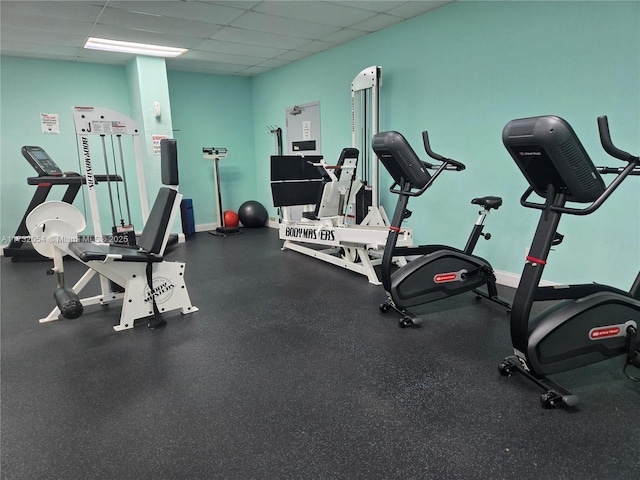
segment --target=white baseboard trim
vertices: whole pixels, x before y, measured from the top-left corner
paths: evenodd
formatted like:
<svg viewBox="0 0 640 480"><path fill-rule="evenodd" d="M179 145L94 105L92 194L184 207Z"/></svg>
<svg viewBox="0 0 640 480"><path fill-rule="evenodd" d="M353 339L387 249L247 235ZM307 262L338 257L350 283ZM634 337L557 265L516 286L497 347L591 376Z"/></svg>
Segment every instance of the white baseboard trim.
<svg viewBox="0 0 640 480"><path fill-rule="evenodd" d="M496 277L497 284L513 288L517 288L520 280L521 275L509 272L495 270L494 273ZM558 285L557 283L543 280L539 284L539 286L551 286Z"/></svg>
<svg viewBox="0 0 640 480"><path fill-rule="evenodd" d="M207 223L205 224L199 224L195 225L195 231L198 232L205 232L214 230L218 227L217 223Z"/></svg>

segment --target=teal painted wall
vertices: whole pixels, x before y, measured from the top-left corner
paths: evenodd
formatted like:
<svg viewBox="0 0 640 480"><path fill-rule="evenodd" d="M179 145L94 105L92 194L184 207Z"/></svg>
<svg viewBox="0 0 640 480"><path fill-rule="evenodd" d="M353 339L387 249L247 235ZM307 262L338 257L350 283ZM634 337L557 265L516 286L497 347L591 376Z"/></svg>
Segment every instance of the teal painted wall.
<svg viewBox="0 0 640 480"><path fill-rule="evenodd" d="M319 100L321 105L322 147L326 158L335 158L342 147L350 145L350 82L356 74L369 65L383 66L381 97L381 130L400 130L421 154L421 130L429 130L434 151L467 163L467 170L460 173L446 172L428 192L408 205L415 213L406 224L413 227L417 243L445 243L463 247L477 212L469 203L474 196L501 195L505 205L486 220L493 239L479 244L476 253L490 260L497 270L519 274L538 219L537 212L519 206L519 199L527 185L501 143L501 130L511 118L549 114L560 115L572 124L596 164L616 164L600 148L595 117L608 114L615 143L637 155L640 149L640 2L459 2L314 56L253 78L254 125L257 132L267 124L284 125L284 109L295 104ZM597 213L585 218L563 217L559 230L566 235L564 244L552 254L544 278L559 282L601 281L628 289L640 264L640 216L640 178L631 178ZM256 135L256 151L259 195L265 205L270 205L267 158L274 151L272 138ZM385 191L391 178L384 172L381 176L382 203L391 213L396 198Z"/></svg>
<svg viewBox="0 0 640 480"><path fill-rule="evenodd" d="M475 196L491 194L504 197L504 205L487 220L493 240L480 243L477 253L489 259L497 270L519 274L537 219L537 213L519 206L519 198L527 185L501 144L501 129L512 118L545 114L561 115L572 124L596 164L616 164L600 150L595 119L600 113L609 115L614 140L623 148L638 154L640 149L640 2L459 2L287 66L250 78L167 72L174 135L179 145L182 193L193 199L197 224L215 222L212 164L202 158L202 146L229 147L229 157L220 163L224 209L236 209L245 199L258 199L275 215L269 185L269 157L274 151L273 137L267 133L266 125L284 125L285 107L320 100L323 152L329 161L350 143L350 83L359 71L371 65L382 65L381 129L401 130L420 153L420 131L429 129L434 150L467 163L467 170L460 173L447 172L429 192L409 205L415 213L408 223L414 230L417 242L447 243L463 247L477 210L468 203ZM1 57L1 231L3 236L11 236L33 191L24 180L33 173L19 153L21 145L34 143L43 146L65 170L78 170L70 108L79 104L102 106L130 115L128 80L124 67L57 62ZM629 179L600 211L586 218L564 217L560 226L566 240L552 256L544 278L559 282L595 280L626 288L636 274L640 259L639 179ZM54 136L40 134L39 113L60 113L62 134ZM390 214L396 198L385 191L391 180L383 171L381 186L383 204Z"/></svg>
<svg viewBox="0 0 640 480"><path fill-rule="evenodd" d="M45 149L62 170L80 172L72 112L73 106L98 106L129 115L129 100L126 75L122 67L27 59L1 56L0 104L2 120L0 135L0 176L1 180L0 225L2 244L6 245L15 231L36 188L27 185L26 178L37 174L19 153L23 145L38 145ZM55 113L59 114L60 135L41 134L40 113ZM100 213L103 225L103 233L107 233L111 215L109 209L101 208ZM53 187L48 199L61 200L65 186ZM101 206L109 205L106 187L98 190ZM86 215L89 224L87 232L92 233L88 200L87 198ZM76 199L75 205L84 212L81 192ZM92 156L98 155L99 143L92 142ZM137 195L137 187L133 191L134 199ZM97 173L105 172L101 168ZM136 178L134 169L132 175Z"/></svg>
<svg viewBox="0 0 640 480"><path fill-rule="evenodd" d="M168 71L168 77L174 135L178 143L180 166L180 190L186 198L193 198L195 224L210 224L216 222L216 203L214 189L213 161L203 159L202 147L227 147L228 157L219 161L223 209L236 211L243 202L254 198L256 189L256 173L254 155L254 133L252 119L252 105L251 82L249 78Z"/></svg>

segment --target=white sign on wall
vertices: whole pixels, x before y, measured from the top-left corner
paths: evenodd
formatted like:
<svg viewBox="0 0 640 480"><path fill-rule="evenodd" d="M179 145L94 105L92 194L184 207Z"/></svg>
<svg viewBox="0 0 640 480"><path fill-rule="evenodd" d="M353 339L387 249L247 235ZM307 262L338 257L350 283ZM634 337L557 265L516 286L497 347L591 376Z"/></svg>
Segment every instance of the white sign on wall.
<svg viewBox="0 0 640 480"><path fill-rule="evenodd" d="M60 132L59 125L58 114L40 113L41 121L41 132L44 134L59 134Z"/></svg>

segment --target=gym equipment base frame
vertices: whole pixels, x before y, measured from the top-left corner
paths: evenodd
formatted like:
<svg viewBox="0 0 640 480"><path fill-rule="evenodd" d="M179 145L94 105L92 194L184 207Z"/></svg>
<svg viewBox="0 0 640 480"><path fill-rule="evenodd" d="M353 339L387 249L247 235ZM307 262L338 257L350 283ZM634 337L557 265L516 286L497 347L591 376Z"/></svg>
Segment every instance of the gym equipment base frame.
<svg viewBox="0 0 640 480"><path fill-rule="evenodd" d="M381 285L374 267L382 263L382 253L387 240L388 232L388 227L363 226L359 225L336 225L330 219L322 222L315 221L282 223L279 228L280 239L284 240L282 250L292 250L319 259L362 275L367 277L369 282L375 285ZM398 244L404 246L412 246L412 230L404 229L400 232ZM317 249L304 244L320 245L329 248Z"/></svg>
<svg viewBox="0 0 640 480"><path fill-rule="evenodd" d="M133 328L136 320L152 316L154 312L149 300L150 292L144 272L144 265L139 262L116 262L117 258L109 257L102 261L94 261L86 263L90 268L71 289L78 295L96 274L105 276L117 284L124 287L125 292L113 292L80 299L83 306L100 305L105 306L113 302L122 301L122 309L119 323L113 326L114 331L120 331ZM185 264L178 262L159 262L153 269L154 283L154 294L160 313L179 309L183 315L195 312L199 309L192 305L189 298L184 280L184 272ZM55 307L46 317L39 319L40 324L58 320L61 313L59 307ZM73 257L80 261L76 256L72 254Z"/></svg>

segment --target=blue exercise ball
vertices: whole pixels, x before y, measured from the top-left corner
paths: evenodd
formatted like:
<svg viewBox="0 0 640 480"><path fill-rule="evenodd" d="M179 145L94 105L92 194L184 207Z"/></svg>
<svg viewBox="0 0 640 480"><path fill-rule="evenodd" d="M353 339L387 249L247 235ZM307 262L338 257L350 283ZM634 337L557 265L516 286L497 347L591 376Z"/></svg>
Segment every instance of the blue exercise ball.
<svg viewBox="0 0 640 480"><path fill-rule="evenodd" d="M258 227L262 227L266 224L268 217L268 213L265 207L260 203L253 200L244 202L239 208L238 213L240 221L244 227L254 228Z"/></svg>

